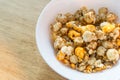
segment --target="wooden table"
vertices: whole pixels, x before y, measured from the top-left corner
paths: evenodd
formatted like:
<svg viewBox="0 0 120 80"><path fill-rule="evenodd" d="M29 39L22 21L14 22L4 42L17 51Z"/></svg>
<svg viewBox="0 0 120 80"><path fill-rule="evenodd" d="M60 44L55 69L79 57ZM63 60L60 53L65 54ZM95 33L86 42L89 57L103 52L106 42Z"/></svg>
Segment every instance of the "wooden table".
<svg viewBox="0 0 120 80"><path fill-rule="evenodd" d="M45 62L40 55L36 46L35 37L35 32L36 24L38 17L40 13L44 7L50 0L0 0L0 80L66 80L63 78L51 69Z"/></svg>

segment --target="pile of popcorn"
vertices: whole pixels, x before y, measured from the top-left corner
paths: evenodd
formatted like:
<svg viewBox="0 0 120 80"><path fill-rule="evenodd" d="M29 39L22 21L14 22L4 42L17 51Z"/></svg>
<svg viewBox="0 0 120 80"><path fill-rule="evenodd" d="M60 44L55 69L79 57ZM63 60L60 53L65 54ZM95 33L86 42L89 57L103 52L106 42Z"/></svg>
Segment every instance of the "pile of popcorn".
<svg viewBox="0 0 120 80"><path fill-rule="evenodd" d="M120 24L116 22L117 20L117 15L112 12L109 12L107 8L103 7L99 8L98 13L98 15L93 9L89 9L89 11L86 7L82 7L73 14L69 13L64 14L58 14L58 16L56 18L55 23L51 24L51 32L53 44L56 54L56 56L59 61L72 68L85 73L89 73L101 71L112 67L116 64L119 59L120 53Z"/></svg>

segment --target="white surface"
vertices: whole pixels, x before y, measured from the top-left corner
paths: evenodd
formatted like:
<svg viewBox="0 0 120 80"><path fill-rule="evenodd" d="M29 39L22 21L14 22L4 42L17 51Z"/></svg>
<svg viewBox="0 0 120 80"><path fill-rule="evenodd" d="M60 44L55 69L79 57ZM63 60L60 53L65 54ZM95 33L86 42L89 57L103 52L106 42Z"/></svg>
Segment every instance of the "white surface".
<svg viewBox="0 0 120 80"><path fill-rule="evenodd" d="M36 39L38 47L38 48L42 56L49 66L58 73L64 77L71 80L120 80L120 75L119 77L120 71L120 60L119 62L116 66L111 69L106 70L102 72L89 74L82 73L75 70L73 70L65 66L59 62L56 58L54 54L54 50L51 43L50 36L50 25L53 21L54 23L54 19L58 13L74 12L79 9L79 8L83 6L88 6L86 7L91 8L96 10L100 7L108 7L111 11L115 12L120 18L120 5L119 7L120 0L52 0L44 9L41 14L38 20L36 31Z"/></svg>

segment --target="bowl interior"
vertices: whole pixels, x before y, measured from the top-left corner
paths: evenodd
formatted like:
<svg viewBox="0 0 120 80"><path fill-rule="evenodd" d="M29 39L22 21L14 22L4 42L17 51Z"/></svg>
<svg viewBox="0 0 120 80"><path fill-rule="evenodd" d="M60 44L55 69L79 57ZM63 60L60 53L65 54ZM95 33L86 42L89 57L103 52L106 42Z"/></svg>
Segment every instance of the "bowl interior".
<svg viewBox="0 0 120 80"><path fill-rule="evenodd" d="M67 67L62 64L56 59L53 47L51 43L50 34L50 24L53 23L55 18L58 13L64 13L62 14L69 12L73 13L81 7L83 6L87 6L89 8L93 9L98 10L99 7L107 7L110 11L115 12L118 16L120 19L120 8L119 3L120 1L116 0L53 0L45 7L40 16L37 23L36 34L36 39L39 51L40 51L41 55L50 67L58 73L64 77L71 80L78 80L82 79L87 80L120 80L119 73L120 75L120 68L119 70L120 64L120 60L117 65L111 69L105 70L102 72L95 73L89 74L82 73L75 70L73 70ZM111 75L112 72L112 77Z"/></svg>

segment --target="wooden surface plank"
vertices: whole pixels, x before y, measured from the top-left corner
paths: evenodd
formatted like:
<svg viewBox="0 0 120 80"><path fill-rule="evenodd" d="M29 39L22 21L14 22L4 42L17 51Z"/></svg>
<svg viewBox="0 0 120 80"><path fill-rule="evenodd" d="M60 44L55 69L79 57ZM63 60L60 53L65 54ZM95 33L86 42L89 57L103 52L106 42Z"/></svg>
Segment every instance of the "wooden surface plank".
<svg viewBox="0 0 120 80"><path fill-rule="evenodd" d="M51 69L45 62L40 55L37 49L35 41L35 29L37 20L40 13L44 7L50 0L0 0L0 80L65 80L64 78L60 76Z"/></svg>

